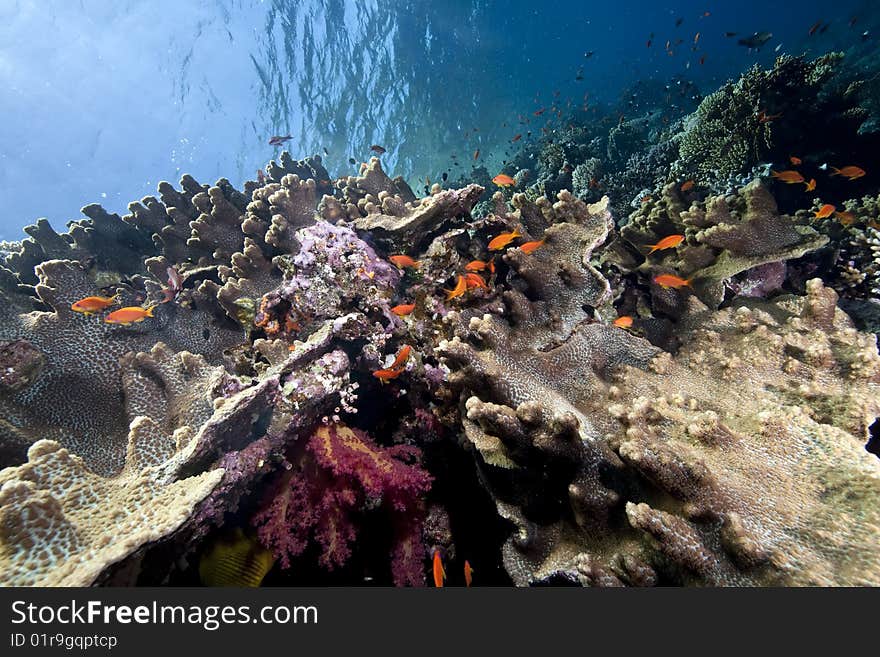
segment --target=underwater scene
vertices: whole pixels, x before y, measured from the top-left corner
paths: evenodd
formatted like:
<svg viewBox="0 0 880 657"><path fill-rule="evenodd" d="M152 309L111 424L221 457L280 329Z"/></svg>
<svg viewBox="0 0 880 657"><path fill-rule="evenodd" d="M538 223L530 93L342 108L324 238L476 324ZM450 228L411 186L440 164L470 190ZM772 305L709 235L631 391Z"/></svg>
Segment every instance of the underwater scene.
<svg viewBox="0 0 880 657"><path fill-rule="evenodd" d="M0 584L7 586L878 586L880 576L880 5L869 0L658 1L322 0L6 0L0 6Z"/></svg>

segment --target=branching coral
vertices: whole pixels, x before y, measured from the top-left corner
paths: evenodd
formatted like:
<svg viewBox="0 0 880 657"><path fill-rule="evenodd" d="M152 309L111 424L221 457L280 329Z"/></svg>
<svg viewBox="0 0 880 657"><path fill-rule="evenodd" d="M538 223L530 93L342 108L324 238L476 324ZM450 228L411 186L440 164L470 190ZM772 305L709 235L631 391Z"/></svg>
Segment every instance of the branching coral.
<svg viewBox="0 0 880 657"><path fill-rule="evenodd" d="M359 175L341 178L339 184L350 218L354 219L368 211L366 204L376 204L379 200L379 195L384 192L392 197L397 204L415 203L416 198L410 187L400 178L391 179L382 168L379 158L373 156L368 163L362 163Z"/></svg>
<svg viewBox="0 0 880 657"><path fill-rule="evenodd" d="M799 221L815 226L816 230L829 237L829 246L815 258L820 266L831 268L826 280L846 299L866 301L880 297L880 197L865 196L847 201L831 216L818 220L815 214L824 203L816 201L814 209L801 211L796 214Z"/></svg>
<svg viewBox="0 0 880 657"><path fill-rule="evenodd" d="M832 135L855 131L860 122L859 115L840 107L841 97L827 89L842 55L828 54L809 63L801 57L779 56L771 70L763 70L756 65L734 82L725 85L704 99L697 110L686 120L684 132L677 138L680 148L680 157L674 168L674 174L681 176L697 176L701 182L726 183L729 179L741 177L760 162L786 160L788 151L802 145L803 134L811 135L811 152L819 152L831 144Z"/></svg>

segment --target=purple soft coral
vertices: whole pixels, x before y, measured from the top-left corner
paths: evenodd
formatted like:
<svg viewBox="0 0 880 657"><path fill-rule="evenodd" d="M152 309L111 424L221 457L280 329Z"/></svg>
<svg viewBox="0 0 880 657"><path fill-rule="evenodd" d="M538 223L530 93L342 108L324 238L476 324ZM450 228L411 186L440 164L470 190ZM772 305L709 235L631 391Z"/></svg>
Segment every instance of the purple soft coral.
<svg viewBox="0 0 880 657"><path fill-rule="evenodd" d="M302 553L311 538L323 547L320 564L329 570L345 564L351 555L351 547L358 535L357 514L367 508L382 508L389 514L395 530L391 559L395 585L419 585L425 583L422 569L421 522L424 514L423 495L430 487L431 477L416 464L420 455L416 448L405 446L382 447L374 443L366 433L341 425L320 426L304 445L294 445L295 454L287 455L292 467L282 474L262 508L252 519L261 541L275 553L284 569L290 567L291 559Z"/></svg>

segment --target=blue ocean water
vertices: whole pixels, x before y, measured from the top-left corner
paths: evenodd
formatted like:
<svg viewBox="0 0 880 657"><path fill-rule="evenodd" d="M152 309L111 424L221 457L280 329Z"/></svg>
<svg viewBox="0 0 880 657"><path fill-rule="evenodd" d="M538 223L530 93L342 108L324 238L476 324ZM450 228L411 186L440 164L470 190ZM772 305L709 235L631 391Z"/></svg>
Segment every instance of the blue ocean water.
<svg viewBox="0 0 880 657"><path fill-rule="evenodd" d="M363 0L77 0L3 0L0 4L0 239L20 239L22 227L46 216L60 230L85 204L96 202L123 214L129 202L154 193L160 179L175 182L186 172L207 183L226 176L238 187L281 150L267 144L270 135L292 135L288 148L298 156L319 152L333 176L357 171L348 159L367 160L372 143L385 147L384 168L416 184L448 172L453 180L476 164L494 172L512 152L511 138L538 139L543 126L552 135L554 112L606 113L663 101L651 89L690 82L704 95L755 63L769 66L779 52L816 55L832 50L846 51L876 37L877 4L866 0L714 2L710 0L589 2L453 0L448 2ZM774 37L759 51L749 51L736 40L758 31L771 31ZM821 19L828 29L810 36L809 28Z"/></svg>

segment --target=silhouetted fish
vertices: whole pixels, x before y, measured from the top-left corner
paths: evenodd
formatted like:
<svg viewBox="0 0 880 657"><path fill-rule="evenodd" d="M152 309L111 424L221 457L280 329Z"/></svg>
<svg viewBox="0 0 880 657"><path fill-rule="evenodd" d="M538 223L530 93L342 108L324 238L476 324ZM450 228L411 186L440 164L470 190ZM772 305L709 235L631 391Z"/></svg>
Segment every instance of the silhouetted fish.
<svg viewBox="0 0 880 657"><path fill-rule="evenodd" d="M773 37L772 33L764 31L765 32L757 32L750 37L738 40L738 44L749 48L750 49L759 49Z"/></svg>

